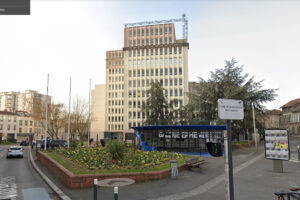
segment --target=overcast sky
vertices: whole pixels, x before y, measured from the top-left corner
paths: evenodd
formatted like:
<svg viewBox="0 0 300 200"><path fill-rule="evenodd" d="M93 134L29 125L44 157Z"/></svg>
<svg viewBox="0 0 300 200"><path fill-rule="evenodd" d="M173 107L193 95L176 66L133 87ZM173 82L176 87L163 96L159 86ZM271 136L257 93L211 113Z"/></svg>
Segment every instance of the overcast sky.
<svg viewBox="0 0 300 200"><path fill-rule="evenodd" d="M31 0L31 16L0 16L0 91L23 91L27 89L37 90L45 95L47 72L50 76L49 95L53 96L56 102L68 103L69 78L72 77L72 97L77 96L88 99L89 78L92 78L92 86L105 83L105 52L109 50L117 50L123 48L123 35L124 23L175 18L181 18L182 13L186 13L189 23L189 81L197 81L198 77L208 78L211 71L224 66L224 60L228 60L233 57L244 67L244 71L256 77L256 81L264 80L265 88L279 88L277 100L266 105L270 109L278 108L290 100L300 97L299 91L300 79L300 2L292 1L207 1L133 1L61 0ZM176 34L181 37L181 29L177 29Z"/></svg>

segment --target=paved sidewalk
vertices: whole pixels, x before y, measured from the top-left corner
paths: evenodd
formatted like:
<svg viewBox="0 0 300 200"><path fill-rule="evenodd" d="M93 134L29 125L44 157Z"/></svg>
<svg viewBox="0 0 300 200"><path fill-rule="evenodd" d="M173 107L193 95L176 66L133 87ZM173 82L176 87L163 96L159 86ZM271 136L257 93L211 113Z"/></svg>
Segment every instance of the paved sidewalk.
<svg viewBox="0 0 300 200"><path fill-rule="evenodd" d="M221 199L225 199L224 166L224 157L217 158L206 158L206 164L202 165L200 169L194 169L191 171L185 171L180 173L177 179L166 178L161 180L139 183L119 188L119 200L135 200L162 199L166 200L174 198L169 195L180 196L175 194L189 193L185 197L190 200L199 199L212 200ZM233 152L233 158L234 166L237 171L234 172L235 195L236 199L274 199L273 192L282 189L287 189L293 186L300 186L300 173L298 173L300 163L288 162L284 162L284 173L280 174L272 172L272 161L264 159L263 150L263 145L260 145L258 152L252 147L239 150ZM43 166L36 162L42 171L61 189L69 196L73 199L84 200L89 199L93 199L93 192L92 188L86 189L70 189L66 187ZM98 198L106 200L113 199L113 188L103 188L99 188ZM205 188L205 191L201 193L194 192L202 190ZM196 198L189 194L196 194Z"/></svg>

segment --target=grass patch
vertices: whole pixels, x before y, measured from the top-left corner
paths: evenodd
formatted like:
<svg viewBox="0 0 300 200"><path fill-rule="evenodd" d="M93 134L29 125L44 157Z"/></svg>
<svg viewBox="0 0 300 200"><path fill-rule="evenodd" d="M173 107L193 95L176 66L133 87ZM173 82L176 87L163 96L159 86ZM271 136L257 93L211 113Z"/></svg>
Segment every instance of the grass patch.
<svg viewBox="0 0 300 200"><path fill-rule="evenodd" d="M232 141L232 144L235 144L233 145L238 144L248 144L248 141Z"/></svg>
<svg viewBox="0 0 300 200"><path fill-rule="evenodd" d="M0 141L0 145L16 145L17 143L6 141L8 142L3 141L1 143Z"/></svg>

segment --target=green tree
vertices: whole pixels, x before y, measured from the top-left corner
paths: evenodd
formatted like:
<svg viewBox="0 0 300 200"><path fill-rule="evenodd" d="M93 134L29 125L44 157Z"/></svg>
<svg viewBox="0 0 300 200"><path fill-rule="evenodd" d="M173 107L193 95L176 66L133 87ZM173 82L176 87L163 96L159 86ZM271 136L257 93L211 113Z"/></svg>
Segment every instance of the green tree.
<svg viewBox="0 0 300 200"><path fill-rule="evenodd" d="M211 73L210 77L206 80L199 78L199 84L197 88L197 92L189 95L189 103L184 109L184 119L186 123L204 120L215 121L218 119L217 110L217 100L221 98L234 99L238 99L243 100L244 108L244 120L238 121L234 121L232 127L234 135L232 136L237 138L237 133L246 133L248 128L249 131L253 130L252 121L252 110L251 105L254 104L255 112L257 116L257 123L258 127L262 127L258 118L263 115L265 108L262 104L274 100L276 96L276 89L263 89L263 81L255 82L253 75L251 78L248 73L243 74L243 66L237 66L237 62L233 59L229 61L225 61L225 67L218 69Z"/></svg>
<svg viewBox="0 0 300 200"><path fill-rule="evenodd" d="M179 110L174 109L178 103L177 99L168 102L167 98L164 95L164 89L160 83L158 82L152 82L149 90L147 90L147 94L149 95L148 99L142 104L142 108L141 110L143 114L143 116L146 116L144 123L146 125L162 125L173 124L177 122L177 117Z"/></svg>

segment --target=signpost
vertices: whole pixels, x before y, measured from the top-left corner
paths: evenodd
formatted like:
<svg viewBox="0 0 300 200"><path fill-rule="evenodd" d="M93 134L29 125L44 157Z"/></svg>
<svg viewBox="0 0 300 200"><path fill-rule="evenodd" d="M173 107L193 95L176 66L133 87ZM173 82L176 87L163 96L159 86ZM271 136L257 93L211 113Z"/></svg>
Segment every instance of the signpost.
<svg viewBox="0 0 300 200"><path fill-rule="evenodd" d="M289 140L287 130L279 129L267 129L269 130L265 130L265 158L273 160L273 171L278 172L282 173L283 172L282 161L288 161L290 158L289 144Z"/></svg>
<svg viewBox="0 0 300 200"><path fill-rule="evenodd" d="M233 174L232 155L231 134L231 124L230 120L242 120L244 117L243 102L242 100L226 99L218 99L218 115L220 119L228 120L227 121L227 131L225 131L224 136L225 158L225 169L226 191L226 200L234 200L234 193Z"/></svg>

